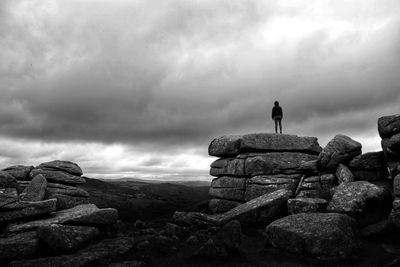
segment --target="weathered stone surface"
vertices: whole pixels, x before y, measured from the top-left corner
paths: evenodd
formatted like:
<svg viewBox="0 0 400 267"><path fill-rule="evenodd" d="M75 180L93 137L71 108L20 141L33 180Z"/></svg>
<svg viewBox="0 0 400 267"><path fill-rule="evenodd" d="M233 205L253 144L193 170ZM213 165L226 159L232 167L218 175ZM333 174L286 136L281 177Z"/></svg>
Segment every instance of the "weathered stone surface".
<svg viewBox="0 0 400 267"><path fill-rule="evenodd" d="M398 229L400 228L400 198L396 198L393 202L392 207L393 205L393 208L390 215L388 220L389 224Z"/></svg>
<svg viewBox="0 0 400 267"><path fill-rule="evenodd" d="M219 224L218 217L215 215L209 215L204 213L198 212L182 212L176 211L173 216L173 221L177 224L183 226L192 226L203 227L208 228L206 227L214 226Z"/></svg>
<svg viewBox="0 0 400 267"><path fill-rule="evenodd" d="M245 159L237 158L227 158L225 159L219 159L215 161L211 164L210 175L219 177L220 176L234 176L243 177L244 175L244 167Z"/></svg>
<svg viewBox="0 0 400 267"><path fill-rule="evenodd" d="M386 165L387 165L385 157L383 151L378 151L380 152L371 152L359 155L354 158L350 161L348 166L350 169L361 170L379 170L386 169Z"/></svg>
<svg viewBox="0 0 400 267"><path fill-rule="evenodd" d="M56 199L57 201L57 210L69 209L79 205L85 204L89 204L89 198L87 197L79 197L61 194L56 193L52 193L46 192L45 198L48 199Z"/></svg>
<svg viewBox="0 0 400 267"><path fill-rule="evenodd" d="M16 188L0 188L0 210L4 209L3 208L3 206L11 205L17 203L19 200L18 194Z"/></svg>
<svg viewBox="0 0 400 267"><path fill-rule="evenodd" d="M339 184L351 182L355 181L354 180L354 176L353 174L346 165L340 163L337 168L335 173Z"/></svg>
<svg viewBox="0 0 400 267"><path fill-rule="evenodd" d="M308 153L315 154L319 154L322 149L318 143L317 138L313 137L301 137L294 135L280 134L263 133L259 134L248 134L243 136L240 146L240 150L243 152L268 151L273 152L283 152L287 151Z"/></svg>
<svg viewBox="0 0 400 267"><path fill-rule="evenodd" d="M291 183L271 184L266 184L262 185L258 184L248 184L245 193L244 197L245 201L249 201L252 199L256 198L265 194L268 194L278 190L283 189L290 191L293 196L295 189L296 191L297 183L298 181L294 180L293 179Z"/></svg>
<svg viewBox="0 0 400 267"><path fill-rule="evenodd" d="M255 154L249 154L245 162L245 175L248 176L266 175L273 174L290 174L301 173L303 169L302 163L310 161L317 159L317 156L303 153L293 152L271 152L273 153Z"/></svg>
<svg viewBox="0 0 400 267"><path fill-rule="evenodd" d="M378 131L381 138L385 138L390 137L398 133L400 133L400 114L395 114L397 115L385 116L384 116L378 119Z"/></svg>
<svg viewBox="0 0 400 267"><path fill-rule="evenodd" d="M393 140L390 139L392 138L385 138L381 140L381 145L386 161L398 161L400 158L400 151L392 149L393 144Z"/></svg>
<svg viewBox="0 0 400 267"><path fill-rule="evenodd" d="M389 174L386 168L381 170L352 170L352 172L356 181L376 181L383 180L389 177Z"/></svg>
<svg viewBox="0 0 400 267"><path fill-rule="evenodd" d="M211 238L201 247L197 253L197 255L214 258L225 257L229 256L233 253L237 252L240 247L242 242L241 225L239 221L236 220L229 222L220 229L216 234L216 235Z"/></svg>
<svg viewBox="0 0 400 267"><path fill-rule="evenodd" d="M30 171L34 168L33 166L15 165L14 166L10 166L2 170L9 174L18 180L30 180L30 176L29 175Z"/></svg>
<svg viewBox="0 0 400 267"><path fill-rule="evenodd" d="M393 180L393 192L396 197L400 197L400 174L396 176Z"/></svg>
<svg viewBox="0 0 400 267"><path fill-rule="evenodd" d="M40 174L44 176L47 180L49 182L57 183L74 184L82 184L86 182L84 178L74 175L68 173L63 171L59 171L50 169L34 168L30 173L30 177L35 177L35 176Z"/></svg>
<svg viewBox="0 0 400 267"><path fill-rule="evenodd" d="M47 187L47 182L46 178L42 175L37 175L32 179L28 185L20 195L20 199L23 201L40 201L44 199L46 187Z"/></svg>
<svg viewBox="0 0 400 267"><path fill-rule="evenodd" d="M324 174L317 176L306 177L300 187L300 191L298 195L295 197L302 198L320 198L329 199L331 195L331 190L336 184L336 177L332 174Z"/></svg>
<svg viewBox="0 0 400 267"><path fill-rule="evenodd" d="M285 184L298 183L302 175L300 174L293 174L289 175L281 174L278 174L274 175L261 175L250 178L247 181L248 184L268 185L275 184Z"/></svg>
<svg viewBox="0 0 400 267"><path fill-rule="evenodd" d="M100 234L99 230L97 228L89 226L70 226L53 224L40 227L37 230L37 235L40 239L46 243L53 249L59 251L66 251L76 249L84 243Z"/></svg>
<svg viewBox="0 0 400 267"><path fill-rule="evenodd" d="M75 163L68 161L55 160L48 162L42 163L36 168L43 169L47 169L58 170L66 172L73 175L80 176L83 174L81 168Z"/></svg>
<svg viewBox="0 0 400 267"><path fill-rule="evenodd" d="M211 183L211 187L216 188L235 188L242 189L244 190L246 186L246 178L236 178L234 177L224 176L222 177L221 177L213 179Z"/></svg>
<svg viewBox="0 0 400 267"><path fill-rule="evenodd" d="M239 154L240 152L240 147L241 137L243 136L238 135L235 135L231 136L222 136L214 139L210 144L208 148L208 152L210 156L224 157L229 156L234 156Z"/></svg>
<svg viewBox="0 0 400 267"><path fill-rule="evenodd" d="M37 252L39 245L39 241L36 235L36 232L23 232L25 233L16 234L9 236L5 238L0 238L0 259L2 260L7 259L24 258Z"/></svg>
<svg viewBox="0 0 400 267"><path fill-rule="evenodd" d="M289 199L287 203L288 209L288 213L291 214L317 212L321 212L325 211L327 204L328 206L328 202L324 199L316 198L297 198L293 199Z"/></svg>
<svg viewBox="0 0 400 267"><path fill-rule="evenodd" d="M335 170L340 162L345 164L349 162L353 158L361 154L361 144L357 142L349 137L344 135L336 135L326 146L319 155L318 160L318 164L321 169Z"/></svg>
<svg viewBox="0 0 400 267"><path fill-rule="evenodd" d="M55 267L53 266L62 267L70 267L93 266L93 264L100 262L103 264L108 261L117 256L124 255L133 248L134 244L134 239L127 237L118 237L118 238L102 240L102 241L96 244L87 247L73 254L51 257L20 261L14 261L8 266L13 267Z"/></svg>
<svg viewBox="0 0 400 267"><path fill-rule="evenodd" d="M80 222L84 222L84 224L89 224L94 221L99 220L93 224L95 225L104 220L104 218L99 218L102 214L101 210L96 205L92 204L83 204L70 209L58 211L48 218L43 219L39 219L26 222L19 222L11 223L6 227L6 231L11 232L15 232L31 230L35 229L40 226L43 226L53 224L79 224ZM115 217L115 211L111 211L112 215L113 213Z"/></svg>
<svg viewBox="0 0 400 267"><path fill-rule="evenodd" d="M307 190L302 189L296 196L296 198L327 198L327 194L325 194L319 190L315 189Z"/></svg>
<svg viewBox="0 0 400 267"><path fill-rule="evenodd" d="M89 193L83 189L75 186L71 186L62 184L53 183L49 183L47 184L46 193L55 194L60 194L72 196L81 197L89 197Z"/></svg>
<svg viewBox="0 0 400 267"><path fill-rule="evenodd" d="M15 210L9 210L0 212L0 222L6 222L11 221L22 218L36 216L36 215L47 214L52 212L56 210L56 199L50 199L48 200L33 202L20 202L16 205ZM3 206L3 208L11 206L9 205Z"/></svg>
<svg viewBox="0 0 400 267"><path fill-rule="evenodd" d="M354 214L355 213L363 213L367 212L368 206L373 202L386 200L391 198L390 189L384 186L380 186L370 183L366 181L355 181L338 186L327 208L328 211Z"/></svg>
<svg viewBox="0 0 400 267"><path fill-rule="evenodd" d="M267 242L273 246L292 253L309 254L319 259L328 260L334 260L343 259L351 255L357 247L357 242L355 232L354 234L355 221L347 215L334 213L301 213L282 218L275 221L266 227Z"/></svg>
<svg viewBox="0 0 400 267"><path fill-rule="evenodd" d="M6 172L4 171L0 171L0 188L18 188L18 184L15 178Z"/></svg>
<svg viewBox="0 0 400 267"><path fill-rule="evenodd" d="M361 235L366 238L380 236L388 233L392 230L388 220L386 219L370 225L369 225L361 229Z"/></svg>
<svg viewBox="0 0 400 267"><path fill-rule="evenodd" d="M118 218L118 212L116 209L112 208L102 208L104 209L99 209L89 214L73 218L68 219L64 222L65 224L74 225L107 225L114 224L117 222Z"/></svg>
<svg viewBox="0 0 400 267"><path fill-rule="evenodd" d="M212 213L222 213L227 211L237 206L243 203L235 201L230 200L220 199L211 199L209 202L209 209L210 209Z"/></svg>
<svg viewBox="0 0 400 267"><path fill-rule="evenodd" d="M245 190L241 189L233 188L216 188L210 187L209 191L209 195L213 197L225 199L230 200L244 201L244 196Z"/></svg>

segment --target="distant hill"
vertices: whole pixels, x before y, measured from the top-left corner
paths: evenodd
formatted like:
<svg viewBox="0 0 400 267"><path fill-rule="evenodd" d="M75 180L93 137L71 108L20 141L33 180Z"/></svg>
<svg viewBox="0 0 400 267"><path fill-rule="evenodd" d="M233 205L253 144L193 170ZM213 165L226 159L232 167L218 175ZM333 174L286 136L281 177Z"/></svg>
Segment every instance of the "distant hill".
<svg viewBox="0 0 400 267"><path fill-rule="evenodd" d="M194 180L182 181L173 181L153 180L140 179L136 178L126 177L126 178L106 179L98 179L107 182L133 182L149 184L163 184L167 183L174 184L178 184L193 187L206 186L210 186L211 182L211 181Z"/></svg>
<svg viewBox="0 0 400 267"><path fill-rule="evenodd" d="M103 180L84 177L87 183L79 186L89 192L90 196L90 201L100 207L112 207L118 209L119 213L121 219L127 221L133 221L137 219L151 219L179 210L191 210L202 204L206 203L210 198L208 194L209 186L201 186L195 187L172 183L148 183L143 180Z"/></svg>

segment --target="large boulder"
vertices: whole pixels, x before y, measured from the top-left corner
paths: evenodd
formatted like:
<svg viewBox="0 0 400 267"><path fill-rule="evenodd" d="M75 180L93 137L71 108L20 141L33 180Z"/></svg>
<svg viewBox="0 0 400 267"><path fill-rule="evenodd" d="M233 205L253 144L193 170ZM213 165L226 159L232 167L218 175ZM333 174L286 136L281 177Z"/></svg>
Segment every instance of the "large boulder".
<svg viewBox="0 0 400 267"><path fill-rule="evenodd" d="M0 238L0 260L8 260L17 258L21 259L29 256L36 253L39 248L39 240L36 235L36 232L27 232L16 234L14 234L4 238Z"/></svg>
<svg viewBox="0 0 400 267"><path fill-rule="evenodd" d="M12 176L8 173L4 171L0 171L0 188L17 188L18 190L18 184L15 177Z"/></svg>
<svg viewBox="0 0 400 267"><path fill-rule="evenodd" d="M209 202L209 209L210 209L212 213L221 213L225 212L242 204L243 203L235 201L223 199L218 199L214 198L216 199L211 199Z"/></svg>
<svg viewBox="0 0 400 267"><path fill-rule="evenodd" d="M74 184L72 185L78 184L82 184L86 182L84 178L59 170L57 170L46 168L34 168L30 173L30 177L35 177L35 176L40 174L44 176L47 180L49 182L55 183L70 184Z"/></svg>
<svg viewBox="0 0 400 267"><path fill-rule="evenodd" d="M42 163L36 168L43 169L49 169L53 170L66 172L73 175L80 176L83 174L82 171L82 169L75 163L68 161L67 161L56 160L48 162Z"/></svg>
<svg viewBox="0 0 400 267"><path fill-rule="evenodd" d="M379 170L386 169L387 165L386 159L382 150L378 152L370 152L362 154L353 158L349 163L348 167L353 170Z"/></svg>
<svg viewBox="0 0 400 267"><path fill-rule="evenodd" d="M385 138L390 137L398 133L400 133L400 114L395 114L397 115L384 116L378 119L378 131L381 138Z"/></svg>
<svg viewBox="0 0 400 267"><path fill-rule="evenodd" d="M339 163L343 163L345 164L349 162L353 158L361 154L361 144L347 136L338 134L334 137L325 147L320 154L318 158L318 164L321 169L331 170L335 171Z"/></svg>
<svg viewBox="0 0 400 267"><path fill-rule="evenodd" d="M30 181L28 185L20 195L20 199L23 201L39 201L43 200L45 196L45 192L47 185L47 181L45 177L41 175L37 175Z"/></svg>
<svg viewBox="0 0 400 267"><path fill-rule="evenodd" d="M291 215L277 220L270 224L266 228L266 233L267 243L277 248L293 253L308 254L319 259L326 260L337 260L347 258L354 252L357 247L356 235L354 231L355 223L353 219L347 215L335 213L298 213L300 214Z"/></svg>
<svg viewBox="0 0 400 267"><path fill-rule="evenodd" d="M35 167L31 166L19 165L13 165L15 166L10 166L2 170L3 171L9 174L18 180L30 180L29 173L30 175L30 171Z"/></svg>
<svg viewBox="0 0 400 267"><path fill-rule="evenodd" d="M317 212L324 212L328 203L328 201L324 199L316 198L297 198L293 199L289 199L287 203L288 209L288 213L291 214Z"/></svg>
<svg viewBox="0 0 400 267"><path fill-rule="evenodd" d="M99 209L96 205L92 204L83 204L70 209L64 210L59 211L54 213L51 217L42 219L38 219L29 221L23 221L19 222L11 223L6 227L6 232L18 232L22 231L33 230L40 226L55 224L76 225L97 225L112 224L116 222L117 218L117 211L114 209ZM55 199L54 201L54 211L55 209Z"/></svg>
<svg viewBox="0 0 400 267"><path fill-rule="evenodd" d="M387 179L389 176L387 169L384 169L380 170L352 170L352 172L356 181L378 181Z"/></svg>
<svg viewBox="0 0 400 267"><path fill-rule="evenodd" d="M214 139L210 144L208 148L208 152L210 156L225 157L238 155L240 152L240 147L241 137L243 136L237 135L234 135L230 136L222 136Z"/></svg>
<svg viewBox="0 0 400 267"><path fill-rule="evenodd" d="M82 245L84 243L94 238L100 234L99 230L97 228L89 226L70 226L53 224L51 225L42 226L37 229L37 236L54 250L59 251L67 251L75 249Z"/></svg>
<svg viewBox="0 0 400 267"><path fill-rule="evenodd" d="M18 219L30 217L44 214L48 214L56 210L56 199L50 199L48 200L32 202L19 202L6 205L1 208L4 209L11 209L9 210L3 210L0 214L0 222L7 222L12 221Z"/></svg>

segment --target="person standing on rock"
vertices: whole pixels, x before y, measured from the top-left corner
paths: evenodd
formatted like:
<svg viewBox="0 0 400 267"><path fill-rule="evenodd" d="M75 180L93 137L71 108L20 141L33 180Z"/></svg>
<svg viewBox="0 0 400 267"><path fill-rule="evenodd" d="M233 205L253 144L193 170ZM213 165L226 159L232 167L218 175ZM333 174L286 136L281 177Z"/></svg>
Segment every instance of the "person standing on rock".
<svg viewBox="0 0 400 267"><path fill-rule="evenodd" d="M274 104L274 106L272 110L272 119L274 120L275 124L275 132L278 133L278 125L279 123L279 128L281 135L282 133L282 126L281 121L283 117L283 113L282 108L283 107L279 106L279 102L277 101L275 101Z"/></svg>

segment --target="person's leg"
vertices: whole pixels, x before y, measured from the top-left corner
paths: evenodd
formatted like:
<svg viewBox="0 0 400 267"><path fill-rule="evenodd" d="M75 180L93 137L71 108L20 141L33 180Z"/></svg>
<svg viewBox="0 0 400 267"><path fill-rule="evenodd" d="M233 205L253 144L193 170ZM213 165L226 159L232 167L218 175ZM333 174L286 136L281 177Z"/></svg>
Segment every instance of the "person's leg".
<svg viewBox="0 0 400 267"><path fill-rule="evenodd" d="M282 119L279 119L279 126L280 132L282 135L282 124L281 123Z"/></svg>
<svg viewBox="0 0 400 267"><path fill-rule="evenodd" d="M274 119L275 125L275 133L278 133L278 121L277 123L278 119Z"/></svg>

